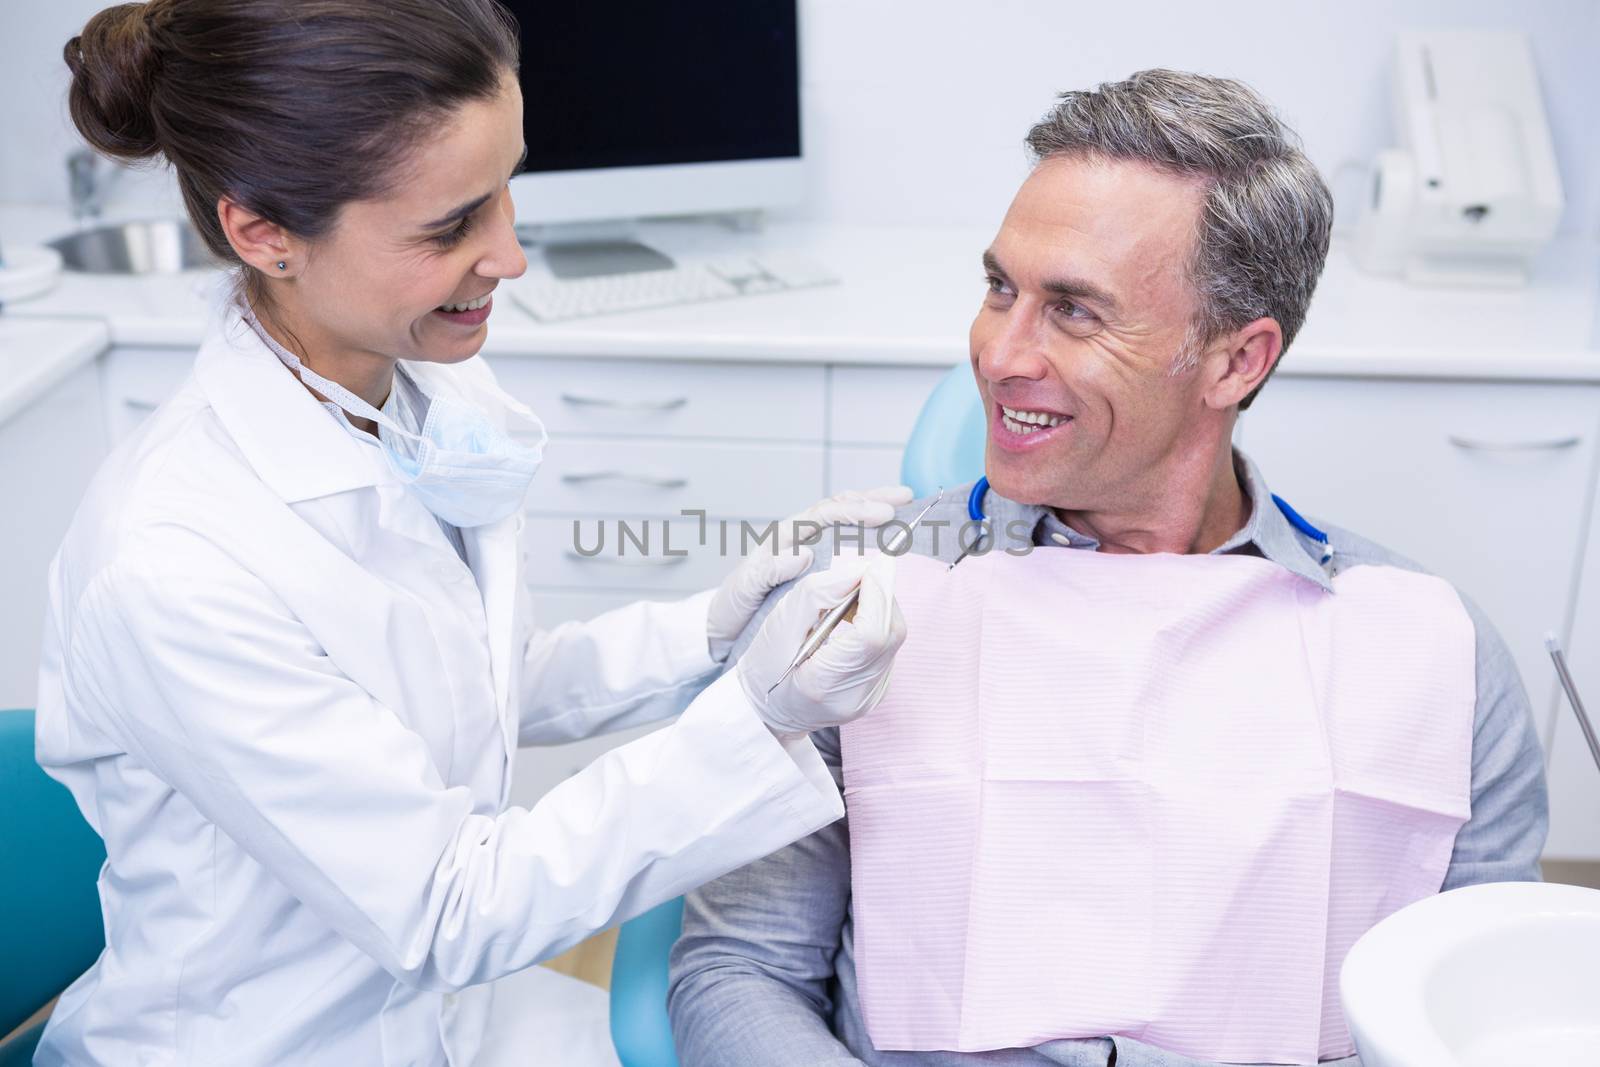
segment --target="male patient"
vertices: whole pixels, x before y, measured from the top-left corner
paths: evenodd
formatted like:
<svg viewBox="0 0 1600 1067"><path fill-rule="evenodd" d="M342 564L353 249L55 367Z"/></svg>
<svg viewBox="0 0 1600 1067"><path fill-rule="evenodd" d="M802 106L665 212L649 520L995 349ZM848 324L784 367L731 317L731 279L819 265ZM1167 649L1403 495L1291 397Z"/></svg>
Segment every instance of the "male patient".
<svg viewBox="0 0 1600 1067"><path fill-rule="evenodd" d="M1337 965L1358 933L1411 899L1470 883L1537 879L1547 813L1541 758L1525 693L1506 648L1488 621L1440 580L1351 532L1311 524L1274 500L1260 469L1230 445L1238 413L1254 400L1303 322L1326 255L1333 206L1324 183L1265 101L1236 81L1152 69L1094 91L1069 93L1026 137L1035 164L982 260L988 283L969 338L976 385L989 413L987 543L953 569L908 555L896 577L910 634L883 705L853 727L815 737L846 791L847 819L691 894L672 964L670 1011L683 1067L846 1064L1180 1066L1217 1063L1357 1063L1336 1002ZM965 546L967 489L953 489L918 530L911 551L949 563Z"/></svg>

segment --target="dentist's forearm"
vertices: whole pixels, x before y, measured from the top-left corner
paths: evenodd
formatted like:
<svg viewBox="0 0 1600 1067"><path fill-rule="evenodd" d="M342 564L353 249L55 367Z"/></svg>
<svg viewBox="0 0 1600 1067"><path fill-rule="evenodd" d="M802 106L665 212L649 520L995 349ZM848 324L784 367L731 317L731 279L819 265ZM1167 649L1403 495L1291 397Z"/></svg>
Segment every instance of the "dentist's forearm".
<svg viewBox="0 0 1600 1067"><path fill-rule="evenodd" d="M705 633L707 608L712 594L707 591L676 602L635 602L583 622L570 622L531 635L524 650L524 685L518 699L520 745L557 744L656 722L677 715L713 679L718 666L708 652Z"/></svg>

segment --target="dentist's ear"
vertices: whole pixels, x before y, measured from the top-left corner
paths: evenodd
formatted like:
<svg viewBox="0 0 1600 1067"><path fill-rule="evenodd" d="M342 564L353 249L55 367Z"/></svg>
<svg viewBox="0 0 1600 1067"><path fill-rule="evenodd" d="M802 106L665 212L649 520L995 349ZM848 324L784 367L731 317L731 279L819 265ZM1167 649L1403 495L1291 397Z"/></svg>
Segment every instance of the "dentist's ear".
<svg viewBox="0 0 1600 1067"><path fill-rule="evenodd" d="M1216 410L1225 410L1236 406L1249 397L1262 385L1277 363L1283 348L1282 329L1275 319L1263 316L1215 341L1202 361L1202 368L1211 379L1204 393L1205 404Z"/></svg>
<svg viewBox="0 0 1600 1067"><path fill-rule="evenodd" d="M227 197L218 200L217 211L219 223L232 248L243 262L270 277L291 277L304 267L304 245L278 225L258 215Z"/></svg>

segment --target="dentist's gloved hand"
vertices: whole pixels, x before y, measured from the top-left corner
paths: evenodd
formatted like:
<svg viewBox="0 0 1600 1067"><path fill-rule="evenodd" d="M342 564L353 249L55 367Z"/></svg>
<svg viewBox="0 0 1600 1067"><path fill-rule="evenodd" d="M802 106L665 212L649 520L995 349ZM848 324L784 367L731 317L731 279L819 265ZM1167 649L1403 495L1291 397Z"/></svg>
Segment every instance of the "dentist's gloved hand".
<svg viewBox="0 0 1600 1067"><path fill-rule="evenodd" d="M808 576L795 585L766 618L752 644L735 666L743 691L767 725L782 738L851 722L874 707L886 691L895 654L905 639L906 627L893 595L895 558L881 555L869 558L843 557L828 570ZM841 621L817 651L769 694L822 615L844 598L859 579L862 592L853 618Z"/></svg>
<svg viewBox="0 0 1600 1067"><path fill-rule="evenodd" d="M906 486L890 486L861 491L846 491L821 501L780 523L776 553L763 548L736 567L720 586L708 609L707 625L708 648L713 661L722 662L772 590L805 572L813 564L813 551L803 543L832 525L858 525L875 528L893 519L896 508L912 502L912 491Z"/></svg>

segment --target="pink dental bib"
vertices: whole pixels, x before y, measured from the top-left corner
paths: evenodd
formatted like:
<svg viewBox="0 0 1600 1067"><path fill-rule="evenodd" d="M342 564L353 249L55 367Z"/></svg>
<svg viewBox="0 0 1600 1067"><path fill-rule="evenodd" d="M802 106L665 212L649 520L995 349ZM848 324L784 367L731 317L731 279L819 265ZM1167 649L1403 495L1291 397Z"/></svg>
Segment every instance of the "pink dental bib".
<svg viewBox="0 0 1600 1067"><path fill-rule="evenodd" d="M919 555L899 559L895 589L909 628L883 703L842 732L845 791L850 819L855 955L863 1017L878 1049L975 1051L1036 1045L1055 1038L1124 1035L1200 1060L1305 1065L1354 1052L1337 1001L1337 972L1352 943L1379 919L1439 889L1468 806L1475 685L1473 626L1454 591L1440 579L1388 567L1360 566L1339 574L1332 594L1266 560L1239 556L1117 556L1050 548L1022 558L992 553L954 567Z"/></svg>

